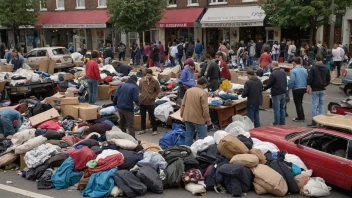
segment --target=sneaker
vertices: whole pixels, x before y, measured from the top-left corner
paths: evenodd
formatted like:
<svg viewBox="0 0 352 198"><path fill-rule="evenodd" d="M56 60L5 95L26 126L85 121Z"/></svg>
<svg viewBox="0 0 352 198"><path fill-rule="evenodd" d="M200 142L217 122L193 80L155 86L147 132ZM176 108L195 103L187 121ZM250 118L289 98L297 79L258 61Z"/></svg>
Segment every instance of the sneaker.
<svg viewBox="0 0 352 198"><path fill-rule="evenodd" d="M137 135L141 135L147 132L144 130L137 132Z"/></svg>
<svg viewBox="0 0 352 198"><path fill-rule="evenodd" d="M155 131L151 134L154 136L158 134L158 133L159 132Z"/></svg>
<svg viewBox="0 0 352 198"><path fill-rule="evenodd" d="M306 120L304 119L293 118L293 121L296 122L304 122Z"/></svg>

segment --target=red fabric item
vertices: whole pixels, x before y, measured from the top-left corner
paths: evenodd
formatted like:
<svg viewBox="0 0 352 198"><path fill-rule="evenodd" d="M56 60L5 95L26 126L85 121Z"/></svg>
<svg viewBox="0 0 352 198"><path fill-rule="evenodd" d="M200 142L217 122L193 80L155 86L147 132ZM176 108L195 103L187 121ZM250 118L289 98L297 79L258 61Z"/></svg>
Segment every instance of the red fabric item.
<svg viewBox="0 0 352 198"><path fill-rule="evenodd" d="M47 129L56 131L60 129L61 127L61 123L56 122L52 120L48 120L50 121L47 121L39 125L38 128L43 129Z"/></svg>
<svg viewBox="0 0 352 198"><path fill-rule="evenodd" d="M263 68L267 66L272 62L272 58L270 54L266 53L263 53L260 57L259 61L260 63L260 67Z"/></svg>
<svg viewBox="0 0 352 198"><path fill-rule="evenodd" d="M193 8L189 9L178 9L166 10L163 17L160 21L156 23L156 27L161 28L169 28L190 27L194 27L194 24L203 12L204 8Z"/></svg>
<svg viewBox="0 0 352 198"><path fill-rule="evenodd" d="M103 80L107 83L112 82L113 78L112 76L108 76Z"/></svg>
<svg viewBox="0 0 352 198"><path fill-rule="evenodd" d="M167 85L167 89L171 90L172 89L173 89L175 83L173 82L172 82Z"/></svg>
<svg viewBox="0 0 352 198"><path fill-rule="evenodd" d="M97 172L108 170L112 168L117 167L123 164L124 162L124 158L122 153L117 153L119 154L115 154L105 157L107 158L99 159L99 160L97 164L93 169L89 168L88 169L85 173L85 176L87 176Z"/></svg>
<svg viewBox="0 0 352 198"><path fill-rule="evenodd" d="M85 169L88 161L96 159L97 155L88 147L84 147L78 150L76 150L70 154L70 155L73 160L75 165L74 167L74 171L81 171Z"/></svg>
<svg viewBox="0 0 352 198"><path fill-rule="evenodd" d="M221 78L229 79L227 80L231 81L231 76L228 66L225 61L221 61L221 65L222 69L221 74L220 72Z"/></svg>
<svg viewBox="0 0 352 198"><path fill-rule="evenodd" d="M97 62L94 60L90 60L86 65L86 75L89 79L90 78L100 81L101 80L99 67Z"/></svg>
<svg viewBox="0 0 352 198"><path fill-rule="evenodd" d="M109 18L108 14L107 14L106 10L95 10L91 11L86 10L82 11L76 11L54 12L41 12L39 16L38 17L38 22L37 24L45 25L64 24L75 24L73 25L82 24L106 24Z"/></svg>
<svg viewBox="0 0 352 198"><path fill-rule="evenodd" d="M80 141L80 139L74 136L66 136L62 138L62 142L64 142L68 144L70 146L72 146Z"/></svg>
<svg viewBox="0 0 352 198"><path fill-rule="evenodd" d="M151 47L149 44L144 47L144 52L147 56L148 54L148 59L149 57L149 56L151 53Z"/></svg>

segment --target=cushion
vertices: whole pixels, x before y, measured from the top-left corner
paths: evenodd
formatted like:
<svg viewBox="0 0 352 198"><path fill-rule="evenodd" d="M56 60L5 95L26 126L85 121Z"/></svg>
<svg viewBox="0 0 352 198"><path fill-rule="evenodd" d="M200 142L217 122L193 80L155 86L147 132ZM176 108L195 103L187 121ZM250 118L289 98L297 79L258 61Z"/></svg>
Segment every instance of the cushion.
<svg viewBox="0 0 352 198"><path fill-rule="evenodd" d="M134 137L128 134L121 131L121 129L115 126L111 128L113 129L106 132L106 137L107 141L109 141L113 139L122 139L129 140L133 142L137 141L136 140Z"/></svg>
<svg viewBox="0 0 352 198"><path fill-rule="evenodd" d="M137 144L129 140L121 139L113 139L109 141L108 142L116 145L122 148L123 149L129 150L133 150L136 149L137 145Z"/></svg>
<svg viewBox="0 0 352 198"><path fill-rule="evenodd" d="M4 167L10 164L15 161L18 157L18 155L14 153L10 152L11 153L8 153L0 157L0 167Z"/></svg>
<svg viewBox="0 0 352 198"><path fill-rule="evenodd" d="M239 164L249 168L255 167L259 164L259 160L257 156L253 154L238 154L240 155L236 155L231 158L230 163L235 164Z"/></svg>
<svg viewBox="0 0 352 198"><path fill-rule="evenodd" d="M259 149L251 148L253 149L249 150L249 153L252 154L256 155L259 159L259 163L262 164L266 164L267 161L265 156L261 150Z"/></svg>
<svg viewBox="0 0 352 198"><path fill-rule="evenodd" d="M206 191L205 186L203 181L199 182L198 183L198 184L193 183L189 183L185 185L185 189L190 192L194 195L206 195ZM201 184L202 183L204 184Z"/></svg>
<svg viewBox="0 0 352 198"><path fill-rule="evenodd" d="M239 154L244 154L249 153L249 149L236 137L235 137L232 135L228 135L221 139L219 144L218 147L218 151L224 156L229 159L231 159L234 155Z"/></svg>
<svg viewBox="0 0 352 198"><path fill-rule="evenodd" d="M21 154L25 153L46 142L47 140L48 139L43 136L41 135L42 136L38 136L29 140L23 144L19 146L15 149L15 153L17 154Z"/></svg>
<svg viewBox="0 0 352 198"><path fill-rule="evenodd" d="M30 139L34 138L35 136L35 131L37 130L33 129L26 129L21 131L20 131L14 134L12 138L11 139L12 143L15 145L20 145L29 140Z"/></svg>

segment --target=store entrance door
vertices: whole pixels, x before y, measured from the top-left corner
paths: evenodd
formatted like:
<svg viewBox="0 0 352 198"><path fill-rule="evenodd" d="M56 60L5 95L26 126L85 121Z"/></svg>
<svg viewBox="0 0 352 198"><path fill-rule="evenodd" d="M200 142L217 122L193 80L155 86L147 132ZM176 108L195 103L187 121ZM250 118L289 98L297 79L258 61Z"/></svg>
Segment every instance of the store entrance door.
<svg viewBox="0 0 352 198"><path fill-rule="evenodd" d="M87 43L87 50L94 50L92 44L92 34L91 29L86 29L86 33Z"/></svg>
<svg viewBox="0 0 352 198"><path fill-rule="evenodd" d="M221 34L218 32L221 31L217 28L210 28L208 29L207 30L207 42L206 51L213 57L215 57L215 53L217 52L219 47L219 43L220 43L222 39L220 37Z"/></svg>

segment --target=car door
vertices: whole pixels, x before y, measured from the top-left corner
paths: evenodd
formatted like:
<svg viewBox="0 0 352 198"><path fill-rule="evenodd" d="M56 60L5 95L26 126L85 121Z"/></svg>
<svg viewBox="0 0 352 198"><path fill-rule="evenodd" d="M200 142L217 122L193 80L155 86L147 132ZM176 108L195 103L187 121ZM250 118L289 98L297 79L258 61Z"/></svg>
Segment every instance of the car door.
<svg viewBox="0 0 352 198"><path fill-rule="evenodd" d="M313 175L323 178L327 183L335 185L341 187L345 186L347 170L350 164L350 160L347 159L347 154L345 157L341 157L322 151L322 149L317 149L318 146L313 145L313 141L326 136L331 136L331 134L320 132L313 132L295 141L296 147L291 154L295 154L301 158L308 168L313 170ZM346 139L346 152L347 150L347 146L348 142ZM345 138L336 136L336 138L344 139Z"/></svg>
<svg viewBox="0 0 352 198"><path fill-rule="evenodd" d="M346 189L348 189L352 190L352 140L350 140L348 146L348 155L349 163L347 167L346 180Z"/></svg>
<svg viewBox="0 0 352 198"><path fill-rule="evenodd" d="M37 51L38 50L33 50L31 51L27 54L26 54L24 62L34 69L35 69L39 68L39 64L36 68Z"/></svg>

